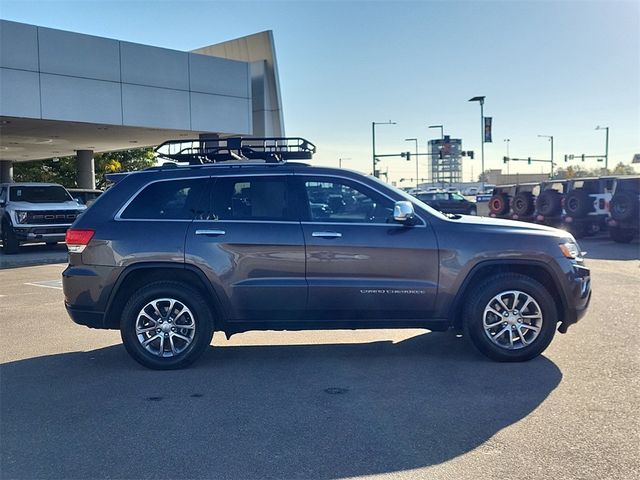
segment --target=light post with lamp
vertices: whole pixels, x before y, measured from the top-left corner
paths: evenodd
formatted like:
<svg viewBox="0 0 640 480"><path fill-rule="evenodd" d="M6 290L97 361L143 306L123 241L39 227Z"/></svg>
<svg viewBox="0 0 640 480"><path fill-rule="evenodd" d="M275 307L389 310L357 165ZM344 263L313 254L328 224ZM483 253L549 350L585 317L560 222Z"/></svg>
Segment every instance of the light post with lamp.
<svg viewBox="0 0 640 480"><path fill-rule="evenodd" d="M376 125L394 125L397 123L390 120L386 122L372 122L372 166L373 170L372 171L372 175L377 178L376 171L376 166L375 143L375 129Z"/></svg>
<svg viewBox="0 0 640 480"><path fill-rule="evenodd" d="M484 154L484 143L485 138L484 125L484 119L483 108L485 96L477 96L468 100L471 102L479 102L480 106L481 120L481 158L482 180L482 189L484 192L485 184L485 177Z"/></svg>
<svg viewBox="0 0 640 480"><path fill-rule="evenodd" d="M608 170L608 155L609 135L609 126L605 127L597 126L595 130L606 130L605 149L605 170Z"/></svg>
<svg viewBox="0 0 640 480"><path fill-rule="evenodd" d="M550 140L551 150L551 170L550 177L552 180L554 173L554 138L553 136L545 135L538 135L539 138L547 138Z"/></svg>
<svg viewBox="0 0 640 480"><path fill-rule="evenodd" d="M509 158L509 152L510 138L509 140L508 138L503 140L506 144L506 157ZM507 162L507 175L509 175L509 162Z"/></svg>

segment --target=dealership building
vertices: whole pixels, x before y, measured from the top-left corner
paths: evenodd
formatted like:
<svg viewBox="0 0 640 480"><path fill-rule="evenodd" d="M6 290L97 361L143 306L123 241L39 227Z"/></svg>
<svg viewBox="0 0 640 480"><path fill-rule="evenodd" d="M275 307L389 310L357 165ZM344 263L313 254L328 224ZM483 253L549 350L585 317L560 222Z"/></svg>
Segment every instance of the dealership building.
<svg viewBox="0 0 640 480"><path fill-rule="evenodd" d="M94 153L158 145L168 139L211 138L234 136L285 136L276 58L272 31L267 31L190 51L179 51L8 21L0 20L0 183L12 181L13 163L75 155L77 161L77 183L80 188L95 188Z"/></svg>

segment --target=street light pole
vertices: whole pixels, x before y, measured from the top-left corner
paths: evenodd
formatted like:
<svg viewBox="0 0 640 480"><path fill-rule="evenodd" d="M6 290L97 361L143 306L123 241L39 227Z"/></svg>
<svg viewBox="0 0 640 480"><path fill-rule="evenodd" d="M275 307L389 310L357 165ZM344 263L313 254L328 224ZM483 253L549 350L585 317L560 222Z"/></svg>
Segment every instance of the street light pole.
<svg viewBox="0 0 640 480"><path fill-rule="evenodd" d="M342 166L342 161L345 160L351 160L351 158L339 158L339 167L341 170Z"/></svg>
<svg viewBox="0 0 640 480"><path fill-rule="evenodd" d="M608 155L609 135L609 127L604 127L598 126L597 125L596 130L602 130L602 129L606 130L605 151L605 170L608 170Z"/></svg>
<svg viewBox="0 0 640 480"><path fill-rule="evenodd" d="M388 122L372 122L372 175L377 178L376 171L376 166L375 143L375 126L378 125L395 125L396 123L389 120Z"/></svg>
<svg viewBox="0 0 640 480"><path fill-rule="evenodd" d="M416 189L419 189L419 174L418 157L419 159L418 152L418 139L416 138L407 138L409 139L405 139L405 141L411 141L415 142L416 170Z"/></svg>
<svg viewBox="0 0 640 480"><path fill-rule="evenodd" d="M480 103L481 123L481 155L482 183L481 181L482 186L482 190L484 191L485 185L485 177L484 154L484 119L483 108L485 96L477 96L468 100L471 102L476 101Z"/></svg>
<svg viewBox="0 0 640 480"><path fill-rule="evenodd" d="M553 178L554 172L554 138L553 136L545 135L538 135L539 138L547 138L550 140L551 150L551 169L550 178Z"/></svg>
<svg viewBox="0 0 640 480"><path fill-rule="evenodd" d="M507 138L502 141L506 142L506 154L507 160L509 157L509 151L510 139ZM507 175L509 175L509 161L507 161Z"/></svg>

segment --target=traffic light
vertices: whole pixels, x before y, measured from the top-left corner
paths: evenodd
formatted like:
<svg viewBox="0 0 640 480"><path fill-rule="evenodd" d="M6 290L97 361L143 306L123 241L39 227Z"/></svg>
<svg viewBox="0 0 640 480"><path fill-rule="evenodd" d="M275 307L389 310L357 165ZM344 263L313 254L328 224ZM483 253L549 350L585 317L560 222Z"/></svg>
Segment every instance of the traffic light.
<svg viewBox="0 0 640 480"><path fill-rule="evenodd" d="M509 158L505 156L503 158L503 163L506 164L509 160Z"/></svg>
<svg viewBox="0 0 640 480"><path fill-rule="evenodd" d="M564 161L567 162L568 162L568 156L566 153L564 156Z"/></svg>
<svg viewBox="0 0 640 480"><path fill-rule="evenodd" d="M582 162L586 161L585 160L585 156L583 153L581 156Z"/></svg>
<svg viewBox="0 0 640 480"><path fill-rule="evenodd" d="M410 161L411 157L411 152L406 152L406 160L409 161Z"/></svg>
<svg viewBox="0 0 640 480"><path fill-rule="evenodd" d="M532 162L531 157L528 157L528 163L530 166Z"/></svg>
<svg viewBox="0 0 640 480"><path fill-rule="evenodd" d="M471 158L469 159L474 159L474 153L473 151L469 151L467 152L469 157Z"/></svg>

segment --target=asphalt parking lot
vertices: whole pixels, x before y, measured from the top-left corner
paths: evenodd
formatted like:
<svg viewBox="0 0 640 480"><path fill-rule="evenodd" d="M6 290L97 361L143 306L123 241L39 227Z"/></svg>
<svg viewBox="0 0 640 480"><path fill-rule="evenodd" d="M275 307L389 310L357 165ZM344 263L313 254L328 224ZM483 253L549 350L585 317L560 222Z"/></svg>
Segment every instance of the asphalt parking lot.
<svg viewBox="0 0 640 480"><path fill-rule="evenodd" d="M523 364L499 364L486 360L453 334L411 330L244 333L227 340L217 333L211 349L189 370L164 372L146 370L130 359L121 345L118 332L92 330L72 324L64 310L59 282L63 264L0 269L0 478L302 478L331 479L355 477L465 479L633 479L640 470L640 401L640 343L639 339L640 245L617 245L603 237L581 241L592 269L594 294L589 314L565 335L558 334L544 356Z"/></svg>

